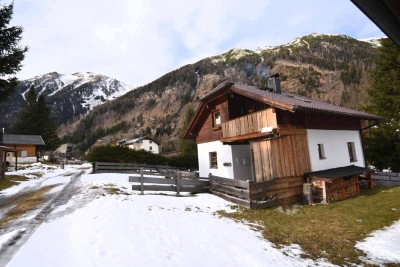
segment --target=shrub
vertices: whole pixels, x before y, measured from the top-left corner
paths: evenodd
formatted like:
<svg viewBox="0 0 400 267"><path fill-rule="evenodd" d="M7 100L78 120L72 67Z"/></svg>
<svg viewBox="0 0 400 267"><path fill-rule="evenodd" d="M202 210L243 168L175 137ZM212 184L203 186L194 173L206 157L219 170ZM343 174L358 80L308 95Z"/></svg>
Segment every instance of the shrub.
<svg viewBox="0 0 400 267"><path fill-rule="evenodd" d="M125 147L100 146L95 148L89 153L87 157L88 161L93 162L97 161L102 162L127 163L134 163L154 165L168 165L180 168L189 169L198 169L197 156L181 156L169 158L164 157L160 155L151 153L144 150L135 150Z"/></svg>

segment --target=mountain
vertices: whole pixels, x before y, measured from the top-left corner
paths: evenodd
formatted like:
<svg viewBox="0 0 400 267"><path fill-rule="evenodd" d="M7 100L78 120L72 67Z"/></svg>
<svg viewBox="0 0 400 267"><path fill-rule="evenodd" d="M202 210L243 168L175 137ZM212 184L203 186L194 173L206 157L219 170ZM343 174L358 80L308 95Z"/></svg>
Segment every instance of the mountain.
<svg viewBox="0 0 400 267"><path fill-rule="evenodd" d="M20 81L19 85L14 93L10 98L8 102L0 105L0 111L3 115L1 119L0 124L8 130L15 121L16 114L24 102L26 92L33 86L34 86L38 96L44 94L46 97L48 104L51 108L57 124L58 125L78 119L86 115L95 107L125 94L133 88L115 79L99 74L88 72L79 72L69 75L52 72L29 79Z"/></svg>
<svg viewBox="0 0 400 267"><path fill-rule="evenodd" d="M296 93L354 109L362 109L366 99L365 89L369 86L368 74L374 67L374 60L379 42L362 41L343 35L310 34L299 38L288 44L272 47L262 47L255 50L232 49L223 54L203 59L193 64L186 65L176 70L169 72L158 79L146 85L139 87L116 99L105 103L95 108L86 116L73 124L67 124L60 128L60 133L64 134L64 140L78 144L82 154L94 145L112 143L124 138L131 138L135 136L148 135L160 142L163 147L164 151L177 149L179 145L179 136L183 129L184 120L190 109L196 109L199 103L199 99L224 80L230 80L234 82L241 82L262 87L266 87L266 79L270 74L281 73L282 91Z"/></svg>

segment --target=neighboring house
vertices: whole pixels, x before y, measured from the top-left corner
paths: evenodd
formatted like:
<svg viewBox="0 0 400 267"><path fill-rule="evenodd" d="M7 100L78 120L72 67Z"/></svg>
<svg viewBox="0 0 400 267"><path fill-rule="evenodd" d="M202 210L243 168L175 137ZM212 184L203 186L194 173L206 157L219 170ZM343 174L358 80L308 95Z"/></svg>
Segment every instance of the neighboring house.
<svg viewBox="0 0 400 267"><path fill-rule="evenodd" d="M131 149L138 150L144 150L150 152L154 154L159 154L159 144L157 143L153 140L145 136L146 137L141 137L128 140L124 139L124 140L118 142L119 147L120 146L125 146Z"/></svg>
<svg viewBox="0 0 400 267"><path fill-rule="evenodd" d="M0 140L0 144L4 145L8 147L13 148L18 150L18 152L8 152L7 155L6 160L11 163L16 161L19 163L26 163L37 162L39 149L40 147L45 145L44 141L40 135L24 135L6 134L2 134L2 140Z"/></svg>
<svg viewBox="0 0 400 267"><path fill-rule="evenodd" d="M337 178L345 179L349 176L362 174L366 172L361 136L363 130L368 129L368 120L378 120L378 117L361 112L292 94L281 93L279 75L269 81L269 88L263 89L238 83L224 82L200 100L201 102L185 134L185 138L195 138L197 143L200 176L206 177L210 174L227 178L257 182L272 181L279 179L286 179L287 183L279 183L280 188L270 193L277 196L279 203L283 204L296 202L301 199L303 186L306 181L305 174L311 179L318 179L324 175L317 177L307 173L318 171L328 171L340 167L348 167L347 171L334 179L325 179L324 183L334 183ZM314 183L314 189L320 185Z"/></svg>

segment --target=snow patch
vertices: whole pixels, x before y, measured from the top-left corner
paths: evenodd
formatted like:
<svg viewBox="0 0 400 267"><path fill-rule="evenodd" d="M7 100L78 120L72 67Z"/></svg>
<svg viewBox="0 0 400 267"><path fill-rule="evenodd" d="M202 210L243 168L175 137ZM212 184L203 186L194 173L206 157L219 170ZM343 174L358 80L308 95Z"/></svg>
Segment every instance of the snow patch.
<svg viewBox="0 0 400 267"><path fill-rule="evenodd" d="M355 247L365 252L368 256L362 259L367 263L374 264L380 264L384 265L390 263L400 264L400 221L398 221L391 226L380 230L372 232L370 236L363 241L357 243Z"/></svg>

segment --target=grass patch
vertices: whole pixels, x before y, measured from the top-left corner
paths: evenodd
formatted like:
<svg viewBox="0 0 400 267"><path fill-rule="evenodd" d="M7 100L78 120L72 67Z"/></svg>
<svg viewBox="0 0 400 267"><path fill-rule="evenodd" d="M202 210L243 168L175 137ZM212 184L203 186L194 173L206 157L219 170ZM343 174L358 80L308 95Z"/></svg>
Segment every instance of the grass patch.
<svg viewBox="0 0 400 267"><path fill-rule="evenodd" d="M4 179L0 178L0 190L3 190L11 187L15 185L19 184L19 182L23 181L27 181L29 178L25 176L17 175L6 175Z"/></svg>
<svg viewBox="0 0 400 267"><path fill-rule="evenodd" d="M29 192L21 195L16 198L14 198L5 204L9 207L13 207L5 214L5 217L0 219L0 228L4 228L11 222L19 218L30 211L38 207L45 199L45 195L48 191L57 186L58 185L51 185L42 188L36 191Z"/></svg>
<svg viewBox="0 0 400 267"><path fill-rule="evenodd" d="M305 206L297 209L294 213L292 209L285 210L281 208L258 210L250 210L241 208L233 213L219 212L220 215L238 220L244 220L262 225L264 237L278 246L294 244L299 244L308 255L304 255L313 259L320 258L326 258L332 263L340 265L357 264L361 263L359 257L364 254L354 247L357 241L361 241L373 231L390 225L400 219L400 187L376 187L372 190L366 191L360 196L344 201L325 205Z"/></svg>
<svg viewBox="0 0 400 267"><path fill-rule="evenodd" d="M96 189L94 190L100 189L102 188L105 192L106 193L112 195L131 195L128 193L123 191L117 187L113 184L106 184L102 187L101 187L97 185L92 186L91 189ZM126 189L125 187L122 188Z"/></svg>

